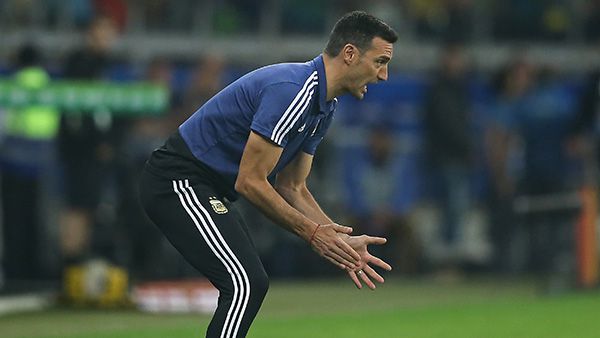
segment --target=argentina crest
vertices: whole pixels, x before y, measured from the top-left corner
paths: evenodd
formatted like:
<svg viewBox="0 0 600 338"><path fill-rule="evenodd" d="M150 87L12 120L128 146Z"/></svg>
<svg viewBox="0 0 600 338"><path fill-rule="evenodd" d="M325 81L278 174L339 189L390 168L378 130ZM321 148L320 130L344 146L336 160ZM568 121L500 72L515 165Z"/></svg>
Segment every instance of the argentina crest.
<svg viewBox="0 0 600 338"><path fill-rule="evenodd" d="M213 210L218 214L224 214L228 212L228 210L224 203L215 197L211 197L210 196L209 201Z"/></svg>

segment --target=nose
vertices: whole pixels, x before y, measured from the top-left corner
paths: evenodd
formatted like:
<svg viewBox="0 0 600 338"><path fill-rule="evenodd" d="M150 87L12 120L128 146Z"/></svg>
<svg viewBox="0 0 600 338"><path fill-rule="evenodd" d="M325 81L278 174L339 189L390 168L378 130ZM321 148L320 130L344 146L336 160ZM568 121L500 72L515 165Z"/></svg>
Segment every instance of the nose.
<svg viewBox="0 0 600 338"><path fill-rule="evenodd" d="M388 78L388 68L387 63L386 65L382 67L379 71L377 75L378 79L378 80L382 81L386 81Z"/></svg>

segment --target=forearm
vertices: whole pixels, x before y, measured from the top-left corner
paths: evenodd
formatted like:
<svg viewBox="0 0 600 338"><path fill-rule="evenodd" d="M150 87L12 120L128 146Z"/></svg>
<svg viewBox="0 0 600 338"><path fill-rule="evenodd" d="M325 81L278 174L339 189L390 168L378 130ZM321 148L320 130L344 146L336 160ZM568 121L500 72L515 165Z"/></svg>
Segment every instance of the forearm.
<svg viewBox="0 0 600 338"><path fill-rule="evenodd" d="M284 187L277 187L276 191L295 209L313 221L319 224L329 224L334 222L325 213L321 208L313 196L307 188L304 185L303 187L296 189Z"/></svg>
<svg viewBox="0 0 600 338"><path fill-rule="evenodd" d="M300 211L291 206L275 189L266 179L275 167L284 149L278 147L252 131L243 153L235 186L235 190L246 198L267 216L285 229L308 241L313 249L320 255L342 269L354 268L360 260L360 255L351 247L339 237L339 233L351 233L350 228L335 224L324 224L320 226ZM306 180L312 157L313 156L300 154L293 163L277 175L278 182L293 182ZM307 203L303 208L307 210L313 209L309 216L315 216L314 208L309 208ZM325 216L320 216L317 220L323 220ZM305 185L291 184L299 186Z"/></svg>
<svg viewBox="0 0 600 338"><path fill-rule="evenodd" d="M291 232L308 241L317 226L317 221L297 208L291 206L271 185L267 180L261 181L256 180L242 184L236 185L236 190L264 213L268 217L281 227Z"/></svg>

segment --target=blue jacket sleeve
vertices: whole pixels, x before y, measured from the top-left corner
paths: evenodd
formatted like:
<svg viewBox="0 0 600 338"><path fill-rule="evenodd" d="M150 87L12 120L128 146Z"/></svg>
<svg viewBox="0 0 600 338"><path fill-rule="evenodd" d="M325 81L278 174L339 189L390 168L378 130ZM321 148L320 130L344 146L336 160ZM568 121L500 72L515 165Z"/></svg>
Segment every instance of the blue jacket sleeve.
<svg viewBox="0 0 600 338"><path fill-rule="evenodd" d="M310 101L312 93L303 88L298 84L290 82L280 82L268 86L263 89L260 94L260 101L251 124L251 129L255 132L270 140L274 143L282 147L286 145L288 140L287 135L289 131L307 108L306 101Z"/></svg>
<svg viewBox="0 0 600 338"><path fill-rule="evenodd" d="M314 155L318 146L321 142L330 126L333 119L333 111L330 116L326 116L322 118L319 121L313 129L310 136L305 140L302 148L303 152Z"/></svg>

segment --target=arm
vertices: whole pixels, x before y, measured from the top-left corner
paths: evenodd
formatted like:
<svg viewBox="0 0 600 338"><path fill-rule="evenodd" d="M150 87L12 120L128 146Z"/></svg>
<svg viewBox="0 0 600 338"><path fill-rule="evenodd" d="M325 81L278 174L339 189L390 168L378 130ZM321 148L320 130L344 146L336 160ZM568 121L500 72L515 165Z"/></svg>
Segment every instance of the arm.
<svg viewBox="0 0 600 338"><path fill-rule="evenodd" d="M288 166L278 174L275 186L276 191L291 205L298 210L311 219L321 224L325 223L332 224L333 222L322 210L308 189L306 183L312 164L313 156L307 153L301 152ZM337 235L341 238L359 254L360 258L359 264L354 268L349 267L347 270L349 276L358 288L363 288L359 278L371 289L376 289L375 285L370 279L371 277L380 283L384 283L384 279L368 264L374 264L386 270L391 270L391 266L380 259L370 254L367 250L367 246L371 244L380 245L385 243L387 239L365 235L359 236L351 236L345 233ZM315 235L315 242L320 241L320 228ZM358 271L364 271L359 274Z"/></svg>
<svg viewBox="0 0 600 338"><path fill-rule="evenodd" d="M313 156L302 151L289 165L277 175L275 186L276 191L293 207L305 215L310 219L320 224L330 224L334 222L322 210L307 187L306 180L310 172L312 166Z"/></svg>
<svg viewBox="0 0 600 338"><path fill-rule="evenodd" d="M271 185L267 179L277 163L283 150L254 132L251 132L244 150L240 164L239 174L235 186L236 191L245 197L271 219L289 231L310 242L314 249L322 256L341 268L354 267L361 257L338 236L338 232L347 233L351 232L350 228L332 224L331 220L321 212L315 211L310 202L296 202L297 208L292 207Z"/></svg>

